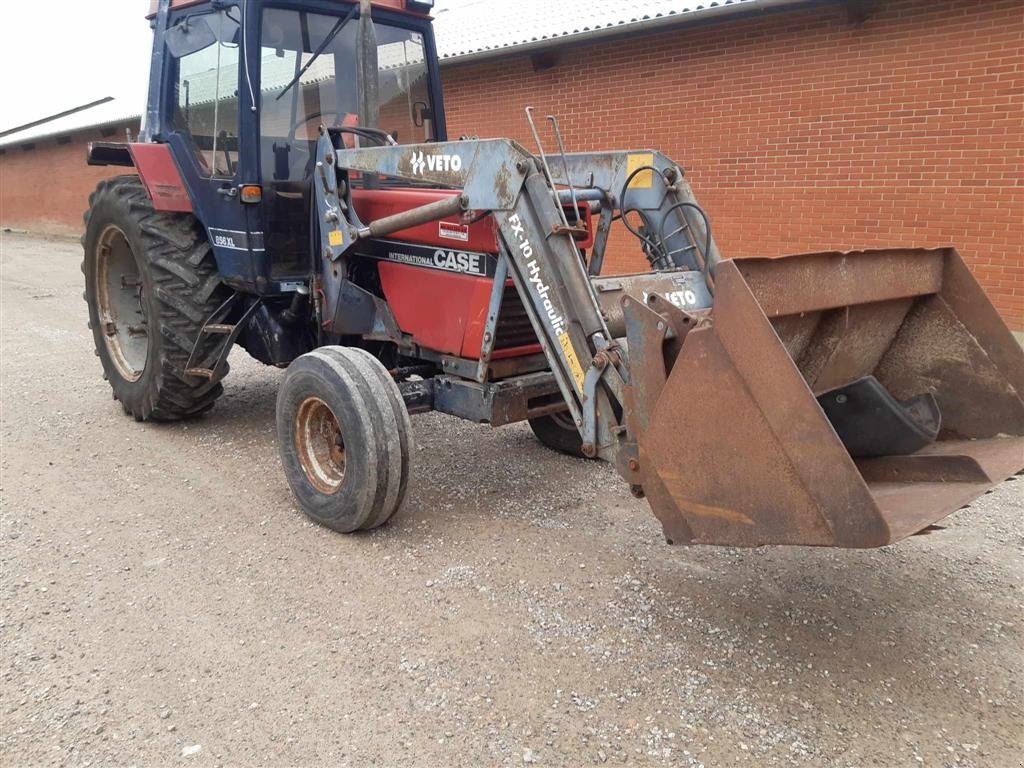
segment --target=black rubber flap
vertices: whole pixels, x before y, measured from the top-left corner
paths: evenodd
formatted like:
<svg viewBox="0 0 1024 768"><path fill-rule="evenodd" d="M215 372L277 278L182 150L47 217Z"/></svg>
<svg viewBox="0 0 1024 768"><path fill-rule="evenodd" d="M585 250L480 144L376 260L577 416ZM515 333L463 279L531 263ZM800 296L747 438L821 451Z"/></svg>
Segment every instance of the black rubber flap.
<svg viewBox="0 0 1024 768"><path fill-rule="evenodd" d="M912 454L935 441L941 425L941 416L935 399L929 392L904 401L897 400L872 376L866 376L846 385L821 394L817 399L836 432L852 457L859 458Z"/></svg>

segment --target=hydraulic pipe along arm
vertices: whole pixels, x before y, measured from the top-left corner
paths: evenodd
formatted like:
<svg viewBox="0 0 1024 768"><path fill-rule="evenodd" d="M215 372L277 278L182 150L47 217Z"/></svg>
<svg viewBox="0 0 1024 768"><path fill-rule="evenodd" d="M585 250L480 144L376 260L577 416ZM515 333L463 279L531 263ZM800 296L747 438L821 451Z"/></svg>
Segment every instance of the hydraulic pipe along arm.
<svg viewBox="0 0 1024 768"><path fill-rule="evenodd" d="M383 237L398 231L440 219L464 213L468 208L468 198L463 193L447 199L434 202L392 215L380 218L357 230L359 239Z"/></svg>

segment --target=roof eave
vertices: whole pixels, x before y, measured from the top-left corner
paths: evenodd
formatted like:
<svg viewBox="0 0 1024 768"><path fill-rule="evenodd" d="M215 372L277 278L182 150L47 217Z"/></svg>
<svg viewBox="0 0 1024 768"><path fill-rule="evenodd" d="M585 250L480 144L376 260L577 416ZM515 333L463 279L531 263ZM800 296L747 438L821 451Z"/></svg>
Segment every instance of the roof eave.
<svg viewBox="0 0 1024 768"><path fill-rule="evenodd" d="M125 124L131 124L141 120L141 115L131 115L123 117L107 120L93 124L57 130L51 132L22 138L18 137L10 137L9 140L0 139L0 149L12 149L28 144L35 144L54 140L79 133L89 133L113 129Z"/></svg>

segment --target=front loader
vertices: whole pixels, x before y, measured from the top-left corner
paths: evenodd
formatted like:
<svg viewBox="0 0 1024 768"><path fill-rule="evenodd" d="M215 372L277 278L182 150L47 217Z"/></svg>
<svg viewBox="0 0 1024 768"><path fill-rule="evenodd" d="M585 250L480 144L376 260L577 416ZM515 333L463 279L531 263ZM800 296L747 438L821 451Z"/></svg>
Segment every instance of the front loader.
<svg viewBox="0 0 1024 768"><path fill-rule="evenodd" d="M636 496L647 498L670 543L757 546L767 543L872 548L933 529L937 522L1024 467L1024 354L954 249L896 249L725 261L680 166L655 150L566 153L556 119L548 115L555 151L547 154L531 110L525 110L537 151L507 139L447 141L432 33L424 3L322 0L225 2L164 0L153 11L155 39L146 127L138 143L91 145L90 163L132 166L137 173L100 184L85 218L86 291L96 348L116 398L135 419L174 420L205 412L220 393L229 351L237 343L262 362L286 368L277 398L277 431L286 478L304 510L316 520L344 533L379 526L401 506L412 466L410 415L432 410L496 426L527 420L540 441L563 452L612 462ZM601 274L613 226L634 234L651 270L630 276Z"/></svg>

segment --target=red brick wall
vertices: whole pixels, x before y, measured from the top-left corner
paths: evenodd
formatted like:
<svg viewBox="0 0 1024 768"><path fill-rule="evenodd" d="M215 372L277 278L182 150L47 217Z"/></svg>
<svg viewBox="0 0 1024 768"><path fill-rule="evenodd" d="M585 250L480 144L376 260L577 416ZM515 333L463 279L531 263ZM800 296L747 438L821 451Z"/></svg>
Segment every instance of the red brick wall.
<svg viewBox="0 0 1024 768"><path fill-rule="evenodd" d="M133 171L129 168L86 166L86 143L96 140L119 141L126 134L122 126L114 135L105 137L96 132L85 132L73 135L69 143L59 144L53 139L38 141L34 148L8 147L0 157L0 226L57 234L80 235L82 230L82 216L88 206L88 197L101 179ZM133 135L138 134L138 123L130 125Z"/></svg>
<svg viewBox="0 0 1024 768"><path fill-rule="evenodd" d="M540 115L559 114L569 149L586 150L652 147L682 163L698 197L709 213L718 244L726 256L772 255L813 250L897 245L919 246L956 245L1012 328L1024 329L1024 36L1024 6L1019 0L955 1L885 0L863 25L851 25L840 3L563 49L555 68L535 72L527 55L443 68L449 135L510 136L533 148L521 108L531 103ZM633 271L645 266L637 248L623 236L612 240L606 263L608 270Z"/></svg>
<svg viewBox="0 0 1024 768"><path fill-rule="evenodd" d="M682 162L699 199L709 212L718 243L726 256L770 255L811 250L900 245L956 245L1013 329L1024 329L1024 8L1019 0L875 0L876 13L862 25L850 25L839 3L562 49L557 66L535 73L527 55L443 68L449 135L512 136L532 148L521 107L533 103L539 114L558 113L570 149L590 150L653 147ZM0 223L6 226L77 234L88 195L99 178L123 171L84 166L84 142L97 136L79 135L68 146L42 141L36 150L9 149L0 156ZM644 263L632 240L616 235L608 252L608 270L642 270Z"/></svg>

